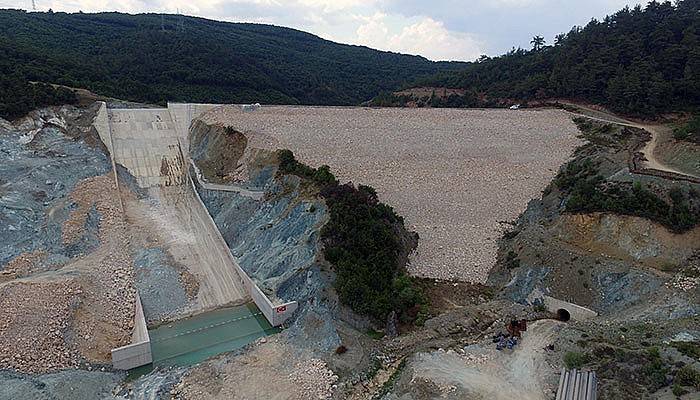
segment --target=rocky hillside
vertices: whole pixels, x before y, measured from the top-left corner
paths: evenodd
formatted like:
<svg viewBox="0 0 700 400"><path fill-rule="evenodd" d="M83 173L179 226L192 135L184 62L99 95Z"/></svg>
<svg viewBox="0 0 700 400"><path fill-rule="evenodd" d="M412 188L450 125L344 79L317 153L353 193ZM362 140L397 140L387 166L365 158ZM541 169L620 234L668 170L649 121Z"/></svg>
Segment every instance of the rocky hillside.
<svg viewBox="0 0 700 400"><path fill-rule="evenodd" d="M577 150L573 160L563 167L553 182L545 189L541 198L533 200L500 242L498 262L490 276L490 283L502 289L503 297L523 303L535 289L554 297L588 307L600 313L600 317L588 324L577 324L562 332L561 346L577 360L574 366L588 366L597 370L601 380L600 398L631 399L673 389L674 393L697 389L693 379L687 380L685 374L693 374L692 359L676 347L697 348L700 302L700 184L673 180L631 172L640 144L649 139L645 131L584 120L577 120L587 144ZM691 343L679 342L674 337L690 338Z"/></svg>

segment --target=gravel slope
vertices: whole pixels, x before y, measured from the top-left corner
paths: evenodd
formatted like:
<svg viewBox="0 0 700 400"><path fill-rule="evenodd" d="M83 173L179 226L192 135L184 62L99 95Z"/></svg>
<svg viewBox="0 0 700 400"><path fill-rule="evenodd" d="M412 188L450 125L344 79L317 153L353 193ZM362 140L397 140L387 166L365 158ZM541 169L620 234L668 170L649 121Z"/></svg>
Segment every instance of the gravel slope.
<svg viewBox="0 0 700 400"><path fill-rule="evenodd" d="M247 134L250 146L292 149L301 161L314 166L328 164L341 180L370 185L376 188L382 201L391 205L406 218L407 226L420 234L419 247L411 259L410 272L420 276L483 283L495 260L497 239L501 231L500 221L513 221L532 198L536 198L580 142L576 137L578 131L566 113L556 110L526 110L386 109L321 107L265 107L253 112L243 112L239 106L223 106L210 111L201 117L205 122L229 125Z"/></svg>

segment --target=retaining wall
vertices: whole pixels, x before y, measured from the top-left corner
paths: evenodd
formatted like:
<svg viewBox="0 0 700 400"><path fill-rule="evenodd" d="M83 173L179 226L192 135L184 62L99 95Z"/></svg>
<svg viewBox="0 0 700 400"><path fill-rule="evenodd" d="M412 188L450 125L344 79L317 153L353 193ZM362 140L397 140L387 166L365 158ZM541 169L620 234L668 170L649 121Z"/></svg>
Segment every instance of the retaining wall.
<svg viewBox="0 0 700 400"><path fill-rule="evenodd" d="M548 311L555 313L562 308L569 312L571 319L581 321L596 317L598 314L594 311L576 304L560 300L546 295L543 296L544 304Z"/></svg>
<svg viewBox="0 0 700 400"><path fill-rule="evenodd" d="M598 313L588 308L569 302L564 301L544 294L541 289L534 289L527 298L527 301L530 305L539 302L544 305L547 310L552 313L557 314L557 311L561 309L568 311L572 320L582 321L596 317Z"/></svg>
<svg viewBox="0 0 700 400"><path fill-rule="evenodd" d="M270 300L240 266L231 253L228 245L221 234L198 193L195 183L189 173L188 179L198 203L205 211L216 235L216 239L223 245L230 260L234 266L241 282L254 302L272 326L279 326L292 316L298 307L298 303L294 301L278 305L274 305ZM189 131L192 120L203 113L220 105L212 104L168 103L168 109L177 129L181 139L180 148L184 147L184 152L188 154ZM195 168L194 162L188 162ZM219 188L212 187L213 190L219 190ZM189 155L184 158L189 161ZM195 169L195 174L199 173Z"/></svg>
<svg viewBox="0 0 700 400"><path fill-rule="evenodd" d="M272 326L279 326L292 316L298 307L298 303L294 301L278 305L274 305L240 266L234 257L201 199L192 179L187 173L187 180L193 191L199 205L206 213L208 222L216 233L215 238L225 247L226 253L235 269L240 281L247 291L251 298ZM111 350L113 365L115 369L132 369L152 362L152 356L149 337L140 298L137 293L134 327L131 344ZM122 211L124 210L119 189L114 152L112 132L106 102L102 102L93 123L100 138L110 154L110 158L115 176L115 183ZM178 133L186 138L191 119L205 111L214 107L214 105L176 104L169 104L168 108Z"/></svg>
<svg viewBox="0 0 700 400"><path fill-rule="evenodd" d="M111 350L112 364L115 369L127 370L152 363L152 355L150 341L140 297L137 293L136 298L135 307L134 330L133 329L131 344Z"/></svg>
<svg viewBox="0 0 700 400"><path fill-rule="evenodd" d="M230 251L226 252L231 262L234 266L241 282L248 292L254 302L272 326L279 326L292 316L298 307L298 302L294 301L278 305L274 305L269 299L241 267ZM213 225L213 229L216 233L216 237L226 249L229 249L228 245L223 238L214 221L200 197L195 184L190 174L188 175L189 181L195 196L200 207L204 208L208 217L208 222Z"/></svg>

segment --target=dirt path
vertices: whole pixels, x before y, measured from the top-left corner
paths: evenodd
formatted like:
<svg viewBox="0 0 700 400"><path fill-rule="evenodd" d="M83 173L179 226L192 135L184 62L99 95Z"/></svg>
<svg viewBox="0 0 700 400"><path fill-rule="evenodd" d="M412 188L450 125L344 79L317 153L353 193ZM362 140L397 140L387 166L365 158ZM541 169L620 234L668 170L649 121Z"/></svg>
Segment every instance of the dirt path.
<svg viewBox="0 0 700 400"><path fill-rule="evenodd" d="M548 387L543 378L555 371L545 361L544 348L553 342L555 336L563 324L553 320L542 320L532 324L524 335L521 344L510 354L506 351L500 352L490 343L472 346L463 354L452 352L436 352L419 354L414 365L414 379L419 378L431 381L447 392L453 392L461 389L474 399L509 400L516 398L520 400L543 400L551 398L554 388Z"/></svg>
<svg viewBox="0 0 700 400"><path fill-rule="evenodd" d="M645 167L650 169L687 176L698 178L698 176L693 175L685 171L681 171L666 164L656 156L655 151L662 135L662 131L665 129L663 125L656 125L633 122L603 111L591 109L577 104L573 106L593 114L593 115L569 112L574 116L584 117L590 119L602 122L624 126L641 129L645 130L651 134L651 138L640 151L646 159ZM594 115L601 115L599 117Z"/></svg>

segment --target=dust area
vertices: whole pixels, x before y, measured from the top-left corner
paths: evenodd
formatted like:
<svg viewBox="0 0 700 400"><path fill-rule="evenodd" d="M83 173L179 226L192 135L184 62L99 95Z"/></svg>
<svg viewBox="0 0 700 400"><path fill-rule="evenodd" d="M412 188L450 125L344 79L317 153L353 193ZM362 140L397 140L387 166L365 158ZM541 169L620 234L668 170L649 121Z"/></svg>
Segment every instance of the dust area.
<svg viewBox="0 0 700 400"><path fill-rule="evenodd" d="M174 386L173 393L175 398L190 399L223 399L227 400L246 399L263 399L280 400L284 399L309 400L330 399L333 393L334 385L338 378L327 366L324 361L314 358L291 346L280 336L260 340L248 351L235 358L220 357L195 367L187 373L179 383Z"/></svg>
<svg viewBox="0 0 700 400"><path fill-rule="evenodd" d="M579 132L566 113L556 110L531 110L387 109L320 107L264 107L254 112L243 112L238 106L224 106L213 109L200 118L208 123L219 123L244 132L249 140L249 147L290 148L302 162L315 166L327 164L341 180L370 185L376 188L382 201L392 206L406 219L407 227L418 232L420 239L417 250L411 257L409 271L418 276L483 283L496 258L496 241L502 231L500 221L513 221L551 180L560 166L569 159L572 152L581 142L575 135Z"/></svg>
<svg viewBox="0 0 700 400"><path fill-rule="evenodd" d="M550 386L543 378L558 373L555 369L546 362L546 347L554 342L557 335L563 324L552 320L539 320L530 325L521 342L512 352L495 350L495 345L489 342L467 347L463 353L452 351L437 351L429 353L418 353L411 362L412 376L411 382L415 384L435 384L442 395L449 397L477 399L508 400L515 398L526 400L543 400L552 398L556 389Z"/></svg>
<svg viewBox="0 0 700 400"><path fill-rule="evenodd" d="M552 228L552 236L581 250L594 254L600 254L627 262L639 263L645 266L664 270L670 266L678 265L691 256L699 248L688 244L700 243L700 227L681 234L673 233L660 224L638 217L600 213L588 214L561 215Z"/></svg>

